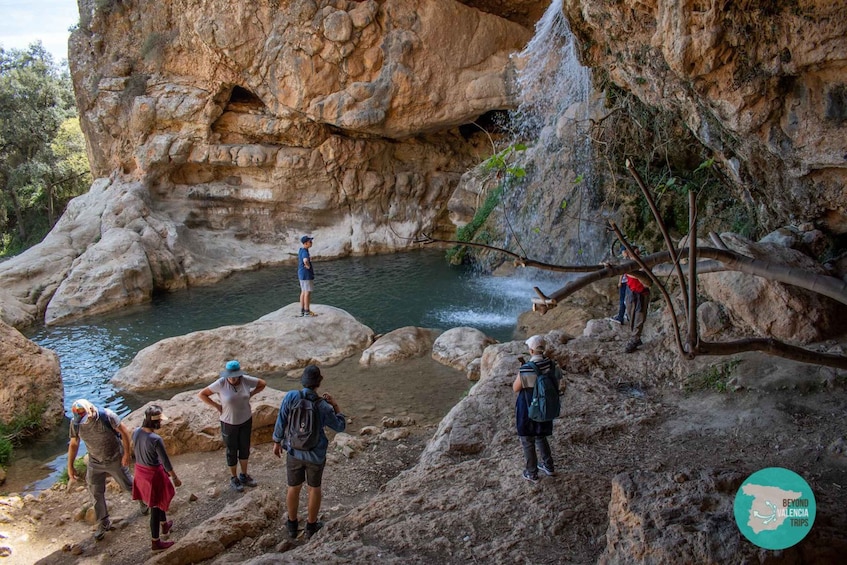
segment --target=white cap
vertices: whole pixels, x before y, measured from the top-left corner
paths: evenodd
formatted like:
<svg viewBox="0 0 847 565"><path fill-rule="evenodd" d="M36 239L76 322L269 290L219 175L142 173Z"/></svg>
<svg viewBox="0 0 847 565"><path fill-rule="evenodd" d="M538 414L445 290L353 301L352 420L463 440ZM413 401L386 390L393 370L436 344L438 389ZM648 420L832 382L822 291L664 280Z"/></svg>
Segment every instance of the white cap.
<svg viewBox="0 0 847 565"><path fill-rule="evenodd" d="M531 351L541 351L545 350L546 346L545 340L542 336L538 335L533 335L525 342Z"/></svg>

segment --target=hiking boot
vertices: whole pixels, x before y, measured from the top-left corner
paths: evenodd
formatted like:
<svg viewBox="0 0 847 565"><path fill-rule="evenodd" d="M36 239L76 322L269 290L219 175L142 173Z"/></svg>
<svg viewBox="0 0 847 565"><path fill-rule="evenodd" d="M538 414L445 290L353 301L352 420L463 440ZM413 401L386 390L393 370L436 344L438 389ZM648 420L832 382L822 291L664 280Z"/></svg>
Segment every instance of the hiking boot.
<svg viewBox="0 0 847 565"><path fill-rule="evenodd" d="M101 521L93 537L95 540L99 541L103 539L108 531L110 530L112 525L110 519L107 518Z"/></svg>
<svg viewBox="0 0 847 565"><path fill-rule="evenodd" d="M547 465L543 464L538 464L537 469L545 474L545 475L550 476L555 476L556 474L555 470L551 467L553 466L548 467Z"/></svg>
<svg viewBox="0 0 847 565"><path fill-rule="evenodd" d="M323 527L323 522L319 521L313 523L307 522L304 534L305 539L309 539L319 530Z"/></svg>
<svg viewBox="0 0 847 565"><path fill-rule="evenodd" d="M163 522L161 525L161 531L162 535L167 535L172 531L173 527L173 520L168 520L170 521Z"/></svg>
<svg viewBox="0 0 847 565"><path fill-rule="evenodd" d="M623 322L622 320L615 316L609 318L607 319L618 324L622 324Z"/></svg>
<svg viewBox="0 0 847 565"><path fill-rule="evenodd" d="M635 351L638 347L642 345L642 341L639 339L635 339L627 342L624 349L624 353L631 353Z"/></svg>
<svg viewBox="0 0 847 565"><path fill-rule="evenodd" d="M248 474L241 473L238 477L240 483L245 486L250 487L256 487L257 485L256 481Z"/></svg>
<svg viewBox="0 0 847 565"><path fill-rule="evenodd" d="M297 538L298 534L298 520L290 521L292 520L287 520L286 524L289 537L293 539Z"/></svg>
<svg viewBox="0 0 847 565"><path fill-rule="evenodd" d="M141 514L144 515L148 515L150 510L148 505L143 501L139 501L139 505Z"/></svg>
<svg viewBox="0 0 847 565"><path fill-rule="evenodd" d="M152 540L152 551L159 551L164 550L174 545L176 543L173 541L164 541L156 539L157 540Z"/></svg>
<svg viewBox="0 0 847 565"><path fill-rule="evenodd" d="M244 488L241 482L238 478L238 477L233 476L230 480L230 484L231 488L238 492L243 492Z"/></svg>
<svg viewBox="0 0 847 565"><path fill-rule="evenodd" d="M537 473L532 473L528 470L524 470L522 476L524 479L532 483L538 483L538 477Z"/></svg>

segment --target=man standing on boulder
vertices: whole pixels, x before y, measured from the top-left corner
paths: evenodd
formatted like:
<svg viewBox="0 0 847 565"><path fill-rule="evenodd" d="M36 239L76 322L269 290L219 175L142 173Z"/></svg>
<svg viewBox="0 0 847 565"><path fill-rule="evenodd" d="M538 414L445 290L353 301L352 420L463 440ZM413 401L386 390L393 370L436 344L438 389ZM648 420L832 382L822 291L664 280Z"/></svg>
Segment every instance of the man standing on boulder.
<svg viewBox="0 0 847 565"><path fill-rule="evenodd" d="M72 420L70 426L70 439L68 451L68 464L69 486L77 479L74 464L79 448L80 440L84 441L89 455L86 476L86 482L90 493L94 500L95 513L98 526L94 536L95 540L102 540L111 528L111 522L106 504L105 493L107 475L111 475L124 491L131 492L133 480L128 468L131 458L129 431L117 415L109 409L99 409L86 399L79 399L72 404ZM150 508L141 501L141 513L146 515Z"/></svg>
<svg viewBox="0 0 847 565"><path fill-rule="evenodd" d="M279 458L283 448L287 453L286 465L287 475L287 527L289 536L293 539L298 536L298 519L299 497L304 480L309 488L305 538L310 539L323 525L318 519L322 496L321 490L322 476L329 442L323 428L327 426L338 432L344 431L347 420L332 397L327 392L320 398L316 392L323 378L317 365L308 365L301 376L302 391L296 390L287 392L282 400L273 435L273 454ZM314 439L315 445L309 449L299 449L295 446L306 439L299 433L295 434L291 429L298 429ZM316 428L305 429L305 422L312 422ZM292 427L291 422L300 422Z"/></svg>
<svg viewBox="0 0 847 565"><path fill-rule="evenodd" d="M313 289L314 274L314 270L311 262L309 250L312 246L313 238L309 236L303 235L300 240L302 245L298 253L298 277L301 289L300 297L301 313L302 318L315 315L310 309L311 297L311 293Z"/></svg>

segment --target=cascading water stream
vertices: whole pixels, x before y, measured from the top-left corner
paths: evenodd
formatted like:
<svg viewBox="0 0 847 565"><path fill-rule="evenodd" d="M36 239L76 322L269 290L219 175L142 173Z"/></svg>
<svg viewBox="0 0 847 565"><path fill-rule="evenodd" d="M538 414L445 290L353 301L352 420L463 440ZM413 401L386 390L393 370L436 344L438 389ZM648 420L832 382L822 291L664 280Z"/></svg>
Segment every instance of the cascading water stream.
<svg viewBox="0 0 847 565"><path fill-rule="evenodd" d="M511 226L506 232L514 231L517 239L535 259L563 262L563 255L557 255L550 243L550 227L564 222L562 202L567 199L568 216L577 215L587 194L591 193L593 180L589 114L592 88L590 70L579 63L577 44L562 10L562 0L554 0L536 26L536 34L522 51L516 55L522 65L517 80L521 100L518 109L512 114L511 121L515 135L511 143L524 143L530 147L517 163L526 169L527 175L522 181L513 183L504 194L502 213L507 216ZM509 239L506 247L517 243ZM541 249L548 250L546 254L539 254Z"/></svg>

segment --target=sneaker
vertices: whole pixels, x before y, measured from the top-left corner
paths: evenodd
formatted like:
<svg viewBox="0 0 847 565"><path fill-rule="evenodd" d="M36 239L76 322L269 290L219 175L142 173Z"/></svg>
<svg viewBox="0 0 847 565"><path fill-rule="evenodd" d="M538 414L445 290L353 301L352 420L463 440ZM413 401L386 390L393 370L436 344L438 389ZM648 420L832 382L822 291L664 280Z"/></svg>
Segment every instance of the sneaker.
<svg viewBox="0 0 847 565"><path fill-rule="evenodd" d="M230 480L230 484L232 489L236 490L238 492L243 492L244 488L241 482L238 478L238 477L233 476Z"/></svg>
<svg viewBox="0 0 847 565"><path fill-rule="evenodd" d="M298 534L298 520L290 521L292 520L287 520L286 522L288 534L291 539L297 538Z"/></svg>
<svg viewBox="0 0 847 565"><path fill-rule="evenodd" d="M162 535L167 535L172 531L173 527L173 520L169 520L161 524L161 531Z"/></svg>
<svg viewBox="0 0 847 565"><path fill-rule="evenodd" d="M158 539L156 540L152 540L152 551L159 551L164 550L174 545L175 541L163 541Z"/></svg>
<svg viewBox="0 0 847 565"><path fill-rule="evenodd" d="M319 530L323 527L323 522L319 521L313 523L309 523L307 522L304 534L305 539L309 539Z"/></svg>
<svg viewBox="0 0 847 565"><path fill-rule="evenodd" d="M527 470L524 470L522 476L524 479L528 481L533 483L537 483L539 479L538 478L537 473L534 474Z"/></svg>
<svg viewBox="0 0 847 565"><path fill-rule="evenodd" d="M238 477L240 483L245 486L250 487L256 487L257 485L256 481L249 475L241 473Z"/></svg>
<svg viewBox="0 0 847 565"><path fill-rule="evenodd" d="M110 530L112 525L110 520L107 518L100 522L94 535L94 539L98 541L103 540L107 532Z"/></svg>
<svg viewBox="0 0 847 565"><path fill-rule="evenodd" d="M537 469L545 474L545 475L550 476L555 476L556 474L555 470L551 467L546 466L548 465L542 464L537 465Z"/></svg>
<svg viewBox="0 0 847 565"><path fill-rule="evenodd" d="M150 510L148 505L144 502L143 501L139 501L139 505L141 514L144 515L148 515Z"/></svg>
<svg viewBox="0 0 847 565"><path fill-rule="evenodd" d="M623 323L622 320L617 317L614 316L607 319L617 324L621 324Z"/></svg>
<svg viewBox="0 0 847 565"><path fill-rule="evenodd" d="M643 342L639 339L635 339L628 341L624 348L625 353L631 353L635 351Z"/></svg>
<svg viewBox="0 0 847 565"><path fill-rule="evenodd" d="M306 311L301 315L304 317L312 317L317 316L317 314L311 311Z"/></svg>

